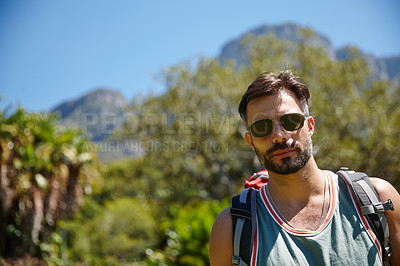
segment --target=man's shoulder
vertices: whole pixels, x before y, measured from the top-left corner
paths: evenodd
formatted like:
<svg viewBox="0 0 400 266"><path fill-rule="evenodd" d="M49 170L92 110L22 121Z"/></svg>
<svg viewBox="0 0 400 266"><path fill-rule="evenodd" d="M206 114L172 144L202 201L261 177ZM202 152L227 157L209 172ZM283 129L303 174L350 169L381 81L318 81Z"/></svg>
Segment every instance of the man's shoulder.
<svg viewBox="0 0 400 266"><path fill-rule="evenodd" d="M381 178L375 177L370 177L371 182L377 193L381 201L384 201L388 199L393 194L398 194L398 193L391 183Z"/></svg>
<svg viewBox="0 0 400 266"><path fill-rule="evenodd" d="M233 238L232 229L232 219L230 211L231 207L228 207L221 212L216 219L213 226L211 233L209 245L210 257L210 261L211 265L231 265L233 251L232 236Z"/></svg>
<svg viewBox="0 0 400 266"><path fill-rule="evenodd" d="M370 178L371 182L375 189L381 201L384 202L390 199L393 203L394 207L394 211L386 211L386 217L388 222L390 237L390 243L392 251L392 256L390 260L391 265L400 265L400 207L400 196L397 190L387 181L381 178L375 178Z"/></svg>
<svg viewBox="0 0 400 266"><path fill-rule="evenodd" d="M211 237L215 237L218 239L224 238L228 238L231 239L232 237L232 224L231 207L229 207L225 209L221 211L221 212L216 219L213 225L211 233Z"/></svg>
<svg viewBox="0 0 400 266"><path fill-rule="evenodd" d="M231 212L231 207L228 207L221 211L221 212L216 219L214 225L219 226L220 224L231 223L232 221L231 215L230 210Z"/></svg>

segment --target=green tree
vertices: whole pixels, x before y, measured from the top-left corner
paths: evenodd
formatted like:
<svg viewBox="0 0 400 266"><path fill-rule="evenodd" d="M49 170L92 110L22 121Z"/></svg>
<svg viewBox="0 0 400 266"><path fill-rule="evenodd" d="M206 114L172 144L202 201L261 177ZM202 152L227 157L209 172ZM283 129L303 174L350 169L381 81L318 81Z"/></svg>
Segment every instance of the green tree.
<svg viewBox="0 0 400 266"><path fill-rule="evenodd" d="M85 192L90 192L97 181L98 175L95 165L95 154L90 151L90 143L81 137L78 132L62 129L57 126L57 118L53 115L29 113L26 113L20 108L8 117L0 109L0 171L1 175L0 206L0 217L1 221L0 232L0 257L20 257L26 254L37 256L46 256L40 246L50 240L51 234L55 231L57 219L72 216Z"/></svg>
<svg viewBox="0 0 400 266"><path fill-rule="evenodd" d="M169 189L168 182L162 178L165 178L163 169L156 168L152 162L147 157L142 157L133 159L129 158L124 160L114 161L109 162L102 171L103 185L101 192L93 194L94 199L99 203L102 204L106 201L114 200L123 197L131 197L143 200L151 200L155 201L163 198L163 195L167 194Z"/></svg>

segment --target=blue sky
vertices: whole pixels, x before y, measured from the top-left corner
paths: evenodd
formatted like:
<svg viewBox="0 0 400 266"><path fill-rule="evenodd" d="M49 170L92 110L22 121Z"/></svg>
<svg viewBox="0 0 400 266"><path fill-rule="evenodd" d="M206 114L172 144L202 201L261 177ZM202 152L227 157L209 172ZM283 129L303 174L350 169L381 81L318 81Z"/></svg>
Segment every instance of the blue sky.
<svg viewBox="0 0 400 266"><path fill-rule="evenodd" d="M48 0L0 0L0 93L2 97L0 107L22 105L27 111L44 111L49 110L65 100L75 99L96 88L103 87L119 90L129 100L139 93L146 96L150 91L161 93L165 90L164 86L153 79L163 68L174 65L186 60L192 60L201 56L216 57L225 43L240 36L247 31L264 24L275 25L290 22L309 27L329 38L336 49L348 44L355 45L365 52L381 57L400 55L400 2L396 0L338 0L334 1L310 0L265 1L204 0L200 1L182 0L157 1L121 0L66 0L62 1Z"/></svg>

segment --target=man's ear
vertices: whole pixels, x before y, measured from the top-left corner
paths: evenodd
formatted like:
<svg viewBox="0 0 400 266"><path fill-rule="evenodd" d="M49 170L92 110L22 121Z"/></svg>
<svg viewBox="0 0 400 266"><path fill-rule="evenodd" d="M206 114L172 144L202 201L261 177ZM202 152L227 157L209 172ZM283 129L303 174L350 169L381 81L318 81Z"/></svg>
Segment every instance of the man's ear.
<svg viewBox="0 0 400 266"><path fill-rule="evenodd" d="M246 142L247 142L251 149L255 150L254 145L252 141L252 138L249 132L246 132L245 135Z"/></svg>
<svg viewBox="0 0 400 266"><path fill-rule="evenodd" d="M315 122L313 117L311 116L310 115L307 119L307 126L311 136L313 135L315 126Z"/></svg>

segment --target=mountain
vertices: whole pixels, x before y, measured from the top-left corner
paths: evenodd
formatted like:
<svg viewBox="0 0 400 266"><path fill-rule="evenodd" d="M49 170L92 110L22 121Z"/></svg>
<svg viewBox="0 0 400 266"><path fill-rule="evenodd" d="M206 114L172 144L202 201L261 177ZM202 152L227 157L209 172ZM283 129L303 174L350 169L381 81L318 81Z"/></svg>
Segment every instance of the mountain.
<svg viewBox="0 0 400 266"><path fill-rule="evenodd" d="M101 141L108 137L113 129L118 125L118 122L128 104L120 92L104 88L100 88L92 91L77 99L73 100L67 101L55 107L51 112L59 114L61 124L67 127L78 128L82 129L83 133L94 141Z"/></svg>
<svg viewBox="0 0 400 266"><path fill-rule="evenodd" d="M305 40L301 33L307 29L296 24L290 23L275 26L263 25L247 32L241 36L229 42L222 47L221 52L218 58L219 62L223 64L228 60L234 59L237 66L248 63L248 56L245 51L247 51L241 41L249 34L254 36L267 35L271 34L276 36L278 39L285 40L292 42L305 42L305 44L315 47L321 47L332 60L343 60L347 58L349 46L346 46L339 49L335 49L328 38L322 34L317 32L309 39ZM376 78L387 78L393 80L395 79L400 80L400 56L383 58L378 58L373 55L364 53L363 51L359 50L366 60L370 70Z"/></svg>
<svg viewBox="0 0 400 266"><path fill-rule="evenodd" d="M230 59L234 59L237 65L241 65L245 63L247 55L242 53L247 50L243 47L242 41L246 36L251 35L256 37L262 35L273 35L282 40L286 40L292 42L296 42L305 41L301 34L301 31L306 29L295 24L289 23L275 26L263 25L247 32L238 38L228 42L228 43L223 46L220 54L218 60L222 63ZM335 51L333 48L329 39L321 34L316 33L305 43L314 47L322 47L329 57L334 58L335 56Z"/></svg>

